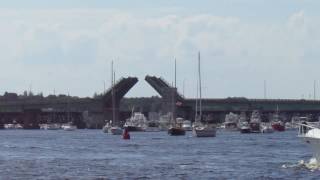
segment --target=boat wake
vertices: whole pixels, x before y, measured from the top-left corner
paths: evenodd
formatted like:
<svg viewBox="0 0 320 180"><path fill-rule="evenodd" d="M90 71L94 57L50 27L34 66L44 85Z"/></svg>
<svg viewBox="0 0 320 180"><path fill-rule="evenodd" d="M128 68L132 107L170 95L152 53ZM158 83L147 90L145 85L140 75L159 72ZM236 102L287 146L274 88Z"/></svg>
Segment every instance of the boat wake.
<svg viewBox="0 0 320 180"><path fill-rule="evenodd" d="M306 162L303 160L301 160L297 163L299 164L286 164L282 165L282 168L286 168L284 169L291 168L298 168L307 169L311 171L320 171L320 162L317 161L316 158L312 158L308 161L310 162Z"/></svg>

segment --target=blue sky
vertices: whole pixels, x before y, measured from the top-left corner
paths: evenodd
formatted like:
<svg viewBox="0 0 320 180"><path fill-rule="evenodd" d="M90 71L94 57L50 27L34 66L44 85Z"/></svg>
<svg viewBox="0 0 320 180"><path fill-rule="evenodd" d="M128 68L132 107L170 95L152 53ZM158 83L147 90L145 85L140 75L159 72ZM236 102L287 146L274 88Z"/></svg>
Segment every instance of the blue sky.
<svg viewBox="0 0 320 180"><path fill-rule="evenodd" d="M303 0L210 0L194 1L188 0L180 1L168 0L154 1L146 0L100 1L75 0L63 1L35 0L23 1L13 0L11 1L0 1L0 60L3 65L0 69L0 93L11 91L21 93L32 85L34 93L42 92L46 95L53 92L83 96L91 96L96 92L103 91L103 82L110 85L110 62L114 59L117 76L136 76L141 80L127 96L147 96L156 95L155 91L146 84L143 79L146 74L161 76L171 83L173 79L173 60L176 56L178 63L178 87L182 93L183 80L185 83L185 92L187 97L195 97L196 60L198 50L202 53L204 96L221 98L236 96L263 98L263 81L267 80L268 98L306 98L313 97L313 80L317 81L320 96L320 75L318 75L319 60L320 32L319 1Z"/></svg>

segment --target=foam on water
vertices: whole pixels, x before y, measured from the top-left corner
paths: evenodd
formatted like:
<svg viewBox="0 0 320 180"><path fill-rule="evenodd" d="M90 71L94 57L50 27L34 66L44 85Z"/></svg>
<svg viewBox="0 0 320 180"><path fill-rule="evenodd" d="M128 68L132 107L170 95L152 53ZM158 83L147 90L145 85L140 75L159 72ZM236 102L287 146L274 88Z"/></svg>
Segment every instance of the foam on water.
<svg viewBox="0 0 320 180"><path fill-rule="evenodd" d="M305 168L311 171L320 171L320 162L318 162L316 158L312 157L314 158L312 158L307 162L303 161L305 160L301 160L296 164L286 164L282 165L282 168Z"/></svg>

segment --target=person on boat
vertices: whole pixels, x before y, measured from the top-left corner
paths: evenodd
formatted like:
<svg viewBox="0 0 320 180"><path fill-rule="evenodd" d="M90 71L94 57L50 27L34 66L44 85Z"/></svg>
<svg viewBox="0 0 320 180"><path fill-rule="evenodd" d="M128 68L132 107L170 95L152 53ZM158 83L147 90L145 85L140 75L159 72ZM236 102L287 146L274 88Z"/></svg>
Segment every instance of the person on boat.
<svg viewBox="0 0 320 180"><path fill-rule="evenodd" d="M302 126L302 134L306 134L307 132L307 127L306 126ZM303 125L307 125L307 122L303 121L302 123Z"/></svg>
<svg viewBox="0 0 320 180"><path fill-rule="evenodd" d="M128 129L126 128L125 127L123 135L123 139L128 140L130 139L130 135Z"/></svg>

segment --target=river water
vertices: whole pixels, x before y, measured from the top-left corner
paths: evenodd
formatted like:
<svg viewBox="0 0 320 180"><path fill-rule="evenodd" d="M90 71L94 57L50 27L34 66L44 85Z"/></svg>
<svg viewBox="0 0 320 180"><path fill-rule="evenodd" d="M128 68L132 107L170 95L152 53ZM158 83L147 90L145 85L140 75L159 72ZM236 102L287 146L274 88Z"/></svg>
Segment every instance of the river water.
<svg viewBox="0 0 320 180"><path fill-rule="evenodd" d="M164 132L141 132L131 133L131 140L122 140L120 136L105 134L100 130L78 130L74 131L52 130L0 130L0 179L246 179L320 179L320 170L310 170L299 161L303 160L307 162L313 156L310 147L297 137L297 131L289 131L270 134L243 134L219 130L216 138L194 138L190 131L186 136L178 137L169 136Z"/></svg>

